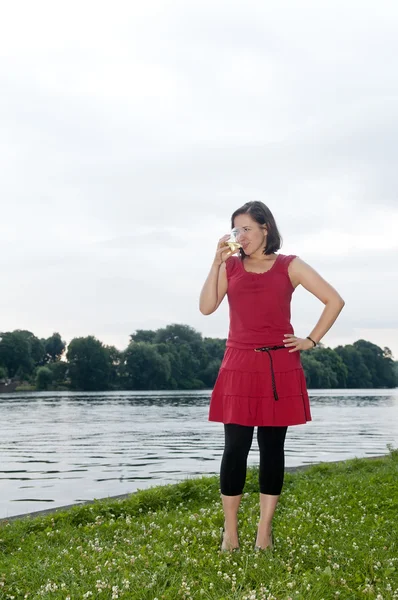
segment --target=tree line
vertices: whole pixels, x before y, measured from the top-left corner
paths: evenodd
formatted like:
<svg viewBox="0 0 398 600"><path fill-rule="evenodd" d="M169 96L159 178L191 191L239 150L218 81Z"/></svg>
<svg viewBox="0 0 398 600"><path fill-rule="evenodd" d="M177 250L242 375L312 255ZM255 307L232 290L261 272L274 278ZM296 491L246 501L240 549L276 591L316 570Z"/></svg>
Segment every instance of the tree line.
<svg viewBox="0 0 398 600"><path fill-rule="evenodd" d="M0 333L0 386L3 382L3 392L9 382L23 382L25 389L98 391L103 390L189 390L213 388L225 349L226 339L204 337L192 327L182 324L174 324L155 330L138 330L132 335L126 349L120 350L113 346L106 345L93 336L74 338L67 346L58 332L46 339L40 339L26 329ZM390 350L361 339L351 344L330 349L320 345L312 350L300 353L308 388L395 388L398 384L398 363L394 361Z"/></svg>

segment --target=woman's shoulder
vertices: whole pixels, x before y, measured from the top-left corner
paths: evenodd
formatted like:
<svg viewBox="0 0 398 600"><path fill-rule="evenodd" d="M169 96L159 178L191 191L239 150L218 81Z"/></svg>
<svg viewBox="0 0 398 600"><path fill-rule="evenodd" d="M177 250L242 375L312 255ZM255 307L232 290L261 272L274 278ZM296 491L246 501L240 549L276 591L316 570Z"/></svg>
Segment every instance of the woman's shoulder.
<svg viewBox="0 0 398 600"><path fill-rule="evenodd" d="M286 271L290 264L295 258L298 258L298 256L293 254L289 255L282 254L278 254L278 260L277 258L280 267L282 267Z"/></svg>
<svg viewBox="0 0 398 600"><path fill-rule="evenodd" d="M279 253L277 256L279 257L279 261L285 263L290 263L293 259L298 258L298 256L293 254L287 255Z"/></svg>

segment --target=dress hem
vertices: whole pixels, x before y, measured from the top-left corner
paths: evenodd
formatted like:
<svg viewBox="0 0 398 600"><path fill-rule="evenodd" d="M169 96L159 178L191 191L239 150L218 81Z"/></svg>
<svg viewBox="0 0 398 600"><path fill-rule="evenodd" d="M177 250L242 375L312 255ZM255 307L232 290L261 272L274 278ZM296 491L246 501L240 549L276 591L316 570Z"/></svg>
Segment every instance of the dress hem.
<svg viewBox="0 0 398 600"><path fill-rule="evenodd" d="M223 421L222 419L212 418L208 418L208 421L211 422L227 424L235 424L243 426L254 427L276 426L281 427L290 427L298 425L304 425L312 421L311 418L304 421L297 422L291 423L277 423L279 424L271 423L260 423L256 422L256 423L251 422L247 423L237 422L237 420L227 421Z"/></svg>

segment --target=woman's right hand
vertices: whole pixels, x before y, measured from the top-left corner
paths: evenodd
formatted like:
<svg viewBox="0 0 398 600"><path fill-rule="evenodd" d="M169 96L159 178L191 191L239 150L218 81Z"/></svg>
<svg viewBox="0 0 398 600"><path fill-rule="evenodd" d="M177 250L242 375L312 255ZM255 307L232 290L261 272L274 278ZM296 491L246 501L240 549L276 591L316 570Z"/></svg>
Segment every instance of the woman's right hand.
<svg viewBox="0 0 398 600"><path fill-rule="evenodd" d="M223 263L233 254L239 252L239 248L232 252L229 247L224 243L230 238L230 234L225 234L219 241L217 247L216 253L213 261L215 265L219 266Z"/></svg>

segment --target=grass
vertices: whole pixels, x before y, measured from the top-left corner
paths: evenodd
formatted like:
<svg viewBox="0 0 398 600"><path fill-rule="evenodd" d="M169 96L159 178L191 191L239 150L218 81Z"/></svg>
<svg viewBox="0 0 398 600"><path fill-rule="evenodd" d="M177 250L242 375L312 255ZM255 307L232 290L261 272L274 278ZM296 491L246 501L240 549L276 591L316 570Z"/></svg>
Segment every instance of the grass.
<svg viewBox="0 0 398 600"><path fill-rule="evenodd" d="M206 477L137 492L127 499L99 501L44 517L28 518L0 524L0 599L74 599L191 600L283 600L370 599L385 600L398 598L398 543L397 534L398 496L398 451L390 449L389 455L379 459L359 459L331 464L324 463L286 476L284 488L274 519L274 552L253 553L258 514L257 471L250 468L240 510L240 535L241 549L239 553L219 553L219 538L223 519L219 496L218 477Z"/></svg>

